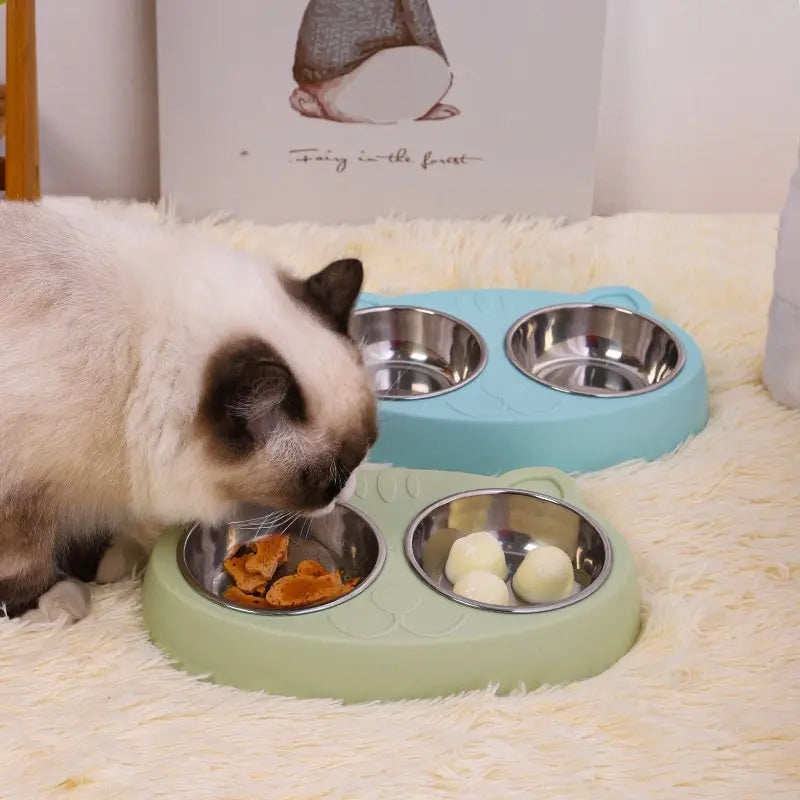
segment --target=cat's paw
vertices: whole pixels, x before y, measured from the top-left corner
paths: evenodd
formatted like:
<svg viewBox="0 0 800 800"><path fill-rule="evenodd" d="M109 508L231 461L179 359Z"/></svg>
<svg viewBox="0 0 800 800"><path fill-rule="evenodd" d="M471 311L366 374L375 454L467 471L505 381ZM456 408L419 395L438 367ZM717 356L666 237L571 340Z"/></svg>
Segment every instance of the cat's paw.
<svg viewBox="0 0 800 800"><path fill-rule="evenodd" d="M23 620L36 623L52 623L60 621L65 621L69 624L79 621L88 615L90 608L90 595L88 587L84 584L73 580L64 580L57 583L50 589L39 597L37 607L27 612L22 616Z"/></svg>
<svg viewBox="0 0 800 800"><path fill-rule="evenodd" d="M102 584L113 583L133 577L145 565L147 554L145 548L137 542L130 539L115 536L111 544L103 555L98 565L95 579L97 583Z"/></svg>

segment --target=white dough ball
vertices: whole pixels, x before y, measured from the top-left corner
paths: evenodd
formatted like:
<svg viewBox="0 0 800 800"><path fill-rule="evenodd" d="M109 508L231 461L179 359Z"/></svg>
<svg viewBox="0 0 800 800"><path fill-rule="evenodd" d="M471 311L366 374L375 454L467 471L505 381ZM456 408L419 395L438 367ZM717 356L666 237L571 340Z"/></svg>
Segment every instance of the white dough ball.
<svg viewBox="0 0 800 800"><path fill-rule="evenodd" d="M498 540L488 532L475 532L462 537L456 540L450 549L445 566L445 574L448 580L453 584L469 572L477 570L493 573L502 580L506 579L508 571L504 552Z"/></svg>
<svg viewBox="0 0 800 800"><path fill-rule="evenodd" d="M574 580L573 566L570 559L563 550L554 546L542 545L529 552L518 567L512 579L512 589L526 603L543 603L554 602L568 597L573 592Z"/></svg>
<svg viewBox="0 0 800 800"><path fill-rule="evenodd" d="M462 597L482 603L497 605L509 605L509 594L507 584L494 573L478 570L473 570L462 576L454 585L453 592Z"/></svg>

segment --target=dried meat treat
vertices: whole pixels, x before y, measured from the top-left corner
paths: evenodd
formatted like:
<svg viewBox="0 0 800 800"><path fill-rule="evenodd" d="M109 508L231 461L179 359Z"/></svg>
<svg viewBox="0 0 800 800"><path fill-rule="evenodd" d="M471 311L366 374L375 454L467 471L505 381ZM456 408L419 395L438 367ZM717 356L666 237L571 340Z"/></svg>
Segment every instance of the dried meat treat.
<svg viewBox="0 0 800 800"><path fill-rule="evenodd" d="M296 572L299 575L309 575L313 577L319 577L328 574L328 570L325 569L325 567L315 560L308 559L300 562L297 567Z"/></svg>
<svg viewBox="0 0 800 800"><path fill-rule="evenodd" d="M286 563L288 556L289 537L283 534L271 534L254 542L255 552L247 557L244 563L245 568L248 572L261 575L266 582L270 582L278 567Z"/></svg>
<svg viewBox="0 0 800 800"><path fill-rule="evenodd" d="M223 564L226 571L234 581L237 588L245 592L263 594L265 591L267 582L263 576L258 573L254 574L246 569L246 561L253 556L246 551L243 555L237 556L232 556L224 560Z"/></svg>
<svg viewBox="0 0 800 800"><path fill-rule="evenodd" d="M269 606L277 608L300 608L334 600L350 590L348 586L342 583L339 573L327 573L321 576L304 575L300 574L289 575L279 579L271 586L265 598Z"/></svg>
<svg viewBox="0 0 800 800"><path fill-rule="evenodd" d="M223 596L227 599L238 604L258 609L265 609L270 608L265 598L246 593L237 587L232 585L225 590Z"/></svg>
<svg viewBox="0 0 800 800"><path fill-rule="evenodd" d="M294 573L273 581L277 569L288 561L289 537L282 534L271 534L245 545L224 561L224 567L235 583L224 591L224 597L241 605L259 609L274 608L292 609L301 608L331 601L351 591L359 583L360 577L343 582L340 572L330 572L320 563L310 558L300 561Z"/></svg>

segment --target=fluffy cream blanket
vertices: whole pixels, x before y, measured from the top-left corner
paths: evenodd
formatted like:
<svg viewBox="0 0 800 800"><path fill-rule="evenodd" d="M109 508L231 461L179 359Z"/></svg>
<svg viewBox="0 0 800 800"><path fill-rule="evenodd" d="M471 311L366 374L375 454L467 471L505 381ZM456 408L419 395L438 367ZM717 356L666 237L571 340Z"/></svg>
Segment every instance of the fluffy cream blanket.
<svg viewBox="0 0 800 800"><path fill-rule="evenodd" d="M643 590L645 623L641 639L621 662L601 676L575 685L546 688L526 696L496 697L490 690L441 700L360 707L251 694L194 680L172 668L143 632L138 609L139 587L136 581L96 591L92 616L70 629L38 629L7 621L0 624L0 798L28 800L41 797L210 799L411 798L567 798L648 800L652 798L799 798L800 789L800 414L777 407L760 384L760 375L777 226L775 216L675 216L636 214L566 226L539 221L431 222L384 221L365 227L322 228L303 225L269 228L227 220L196 224L196 233L257 253L275 255L303 274L346 252L364 258L370 289L389 292L454 287L514 286L579 291L596 284L629 283L652 297L659 311L690 331L705 353L712 392L710 425L701 435L655 463L631 463L579 478L590 505L614 521L631 542ZM157 208L111 206L108 213L159 216Z"/></svg>

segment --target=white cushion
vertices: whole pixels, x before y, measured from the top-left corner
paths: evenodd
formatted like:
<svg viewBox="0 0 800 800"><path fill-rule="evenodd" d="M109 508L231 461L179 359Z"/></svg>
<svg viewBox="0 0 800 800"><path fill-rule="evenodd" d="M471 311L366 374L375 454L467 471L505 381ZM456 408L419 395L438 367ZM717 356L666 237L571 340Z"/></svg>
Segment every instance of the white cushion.
<svg viewBox="0 0 800 800"><path fill-rule="evenodd" d="M774 293L770 308L763 374L764 383L775 400L790 407L800 408L800 163L790 182L788 195L780 220L774 279Z"/></svg>
<svg viewBox="0 0 800 800"><path fill-rule="evenodd" d="M787 199L781 215L776 258L776 266L774 280L774 290L776 295L795 304L800 306L800 164L791 179Z"/></svg>

